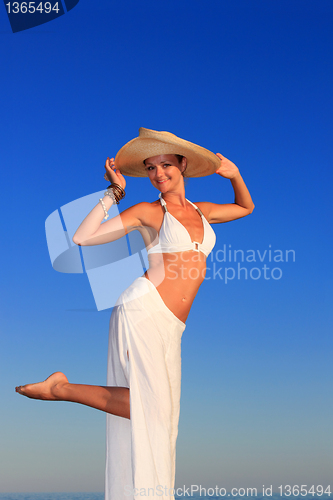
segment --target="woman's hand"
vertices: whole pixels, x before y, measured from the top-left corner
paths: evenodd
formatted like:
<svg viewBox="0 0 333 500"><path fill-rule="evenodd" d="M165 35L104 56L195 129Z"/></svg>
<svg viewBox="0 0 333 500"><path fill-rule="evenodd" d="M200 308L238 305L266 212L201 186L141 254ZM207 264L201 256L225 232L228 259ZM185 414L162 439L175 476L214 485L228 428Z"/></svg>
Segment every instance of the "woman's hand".
<svg viewBox="0 0 333 500"><path fill-rule="evenodd" d="M225 178L232 179L239 175L239 170L237 166L232 162L223 156L219 153L215 154L221 161L221 166L215 172Z"/></svg>
<svg viewBox="0 0 333 500"><path fill-rule="evenodd" d="M121 173L119 169L115 169L115 162L114 158L109 159L111 158L108 157L106 161L105 166L106 172L104 176L105 180L118 184L119 184L124 190L126 185L126 181L124 177Z"/></svg>

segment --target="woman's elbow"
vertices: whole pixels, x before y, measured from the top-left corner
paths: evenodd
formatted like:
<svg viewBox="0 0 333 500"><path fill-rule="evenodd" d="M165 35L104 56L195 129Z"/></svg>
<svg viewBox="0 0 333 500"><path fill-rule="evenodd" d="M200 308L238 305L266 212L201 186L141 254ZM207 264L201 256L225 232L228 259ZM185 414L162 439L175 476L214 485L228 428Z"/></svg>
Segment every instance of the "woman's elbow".
<svg viewBox="0 0 333 500"><path fill-rule="evenodd" d="M255 206L252 202L252 205L247 207L246 206L246 211L245 216L250 215L253 211L255 207Z"/></svg>
<svg viewBox="0 0 333 500"><path fill-rule="evenodd" d="M82 243L76 235L75 233L72 239L73 242L77 245L81 246Z"/></svg>

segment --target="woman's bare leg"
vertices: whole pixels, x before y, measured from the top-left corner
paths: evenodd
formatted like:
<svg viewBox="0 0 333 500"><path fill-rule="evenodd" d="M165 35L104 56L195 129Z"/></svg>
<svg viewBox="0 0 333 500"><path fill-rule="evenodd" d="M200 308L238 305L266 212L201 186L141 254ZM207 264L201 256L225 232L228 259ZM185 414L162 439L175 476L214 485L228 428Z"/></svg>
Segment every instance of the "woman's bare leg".
<svg viewBox="0 0 333 500"><path fill-rule="evenodd" d="M119 416L130 419L129 389L124 387L114 387L74 384L69 383L67 378L62 372L56 372L49 377L43 382L16 387L15 391L32 399L67 401L79 403Z"/></svg>

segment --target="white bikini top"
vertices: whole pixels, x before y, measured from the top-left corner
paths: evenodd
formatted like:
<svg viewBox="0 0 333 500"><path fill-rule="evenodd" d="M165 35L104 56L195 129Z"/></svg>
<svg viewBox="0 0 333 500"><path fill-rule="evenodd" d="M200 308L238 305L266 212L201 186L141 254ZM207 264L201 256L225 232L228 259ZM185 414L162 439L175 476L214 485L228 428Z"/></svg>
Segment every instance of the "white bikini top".
<svg viewBox="0 0 333 500"><path fill-rule="evenodd" d="M185 227L168 211L166 203L162 196L161 192L159 196L161 204L164 209L164 216L161 228L158 236L159 242L148 250L148 254L161 253L171 253L187 251L191 250L203 252L207 258L214 246L216 241L216 237L215 233L199 208L194 204L188 200L187 201L193 205L200 215L203 223L204 233L202 243L192 241L189 233Z"/></svg>

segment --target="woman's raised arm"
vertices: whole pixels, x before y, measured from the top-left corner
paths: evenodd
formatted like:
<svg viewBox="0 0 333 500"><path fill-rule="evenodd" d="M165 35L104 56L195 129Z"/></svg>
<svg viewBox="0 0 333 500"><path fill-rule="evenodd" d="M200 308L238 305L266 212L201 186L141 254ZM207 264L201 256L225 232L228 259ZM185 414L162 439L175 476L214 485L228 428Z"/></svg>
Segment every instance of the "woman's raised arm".
<svg viewBox="0 0 333 500"><path fill-rule="evenodd" d="M235 199L234 203L223 204L219 204L204 202L200 204L200 209L202 209L207 219L210 223L217 223L226 222L240 218L250 214L255 207L248 189L240 174L239 170L235 164L217 152L217 155L221 161L221 167L215 172L219 175L230 180L233 188L234 189Z"/></svg>
<svg viewBox="0 0 333 500"><path fill-rule="evenodd" d="M105 216L104 209L100 201L86 217L80 225L73 237L73 242L83 246L96 245L110 242L119 239L136 226L140 226L141 223L137 216L139 212L138 205L131 207L110 220L102 224L101 223ZM125 179L122 175L119 170L115 170L114 159L107 158L105 166L106 172L105 179L120 185L124 190L126 183ZM111 197L107 195L102 199L107 212L111 207L113 202Z"/></svg>

